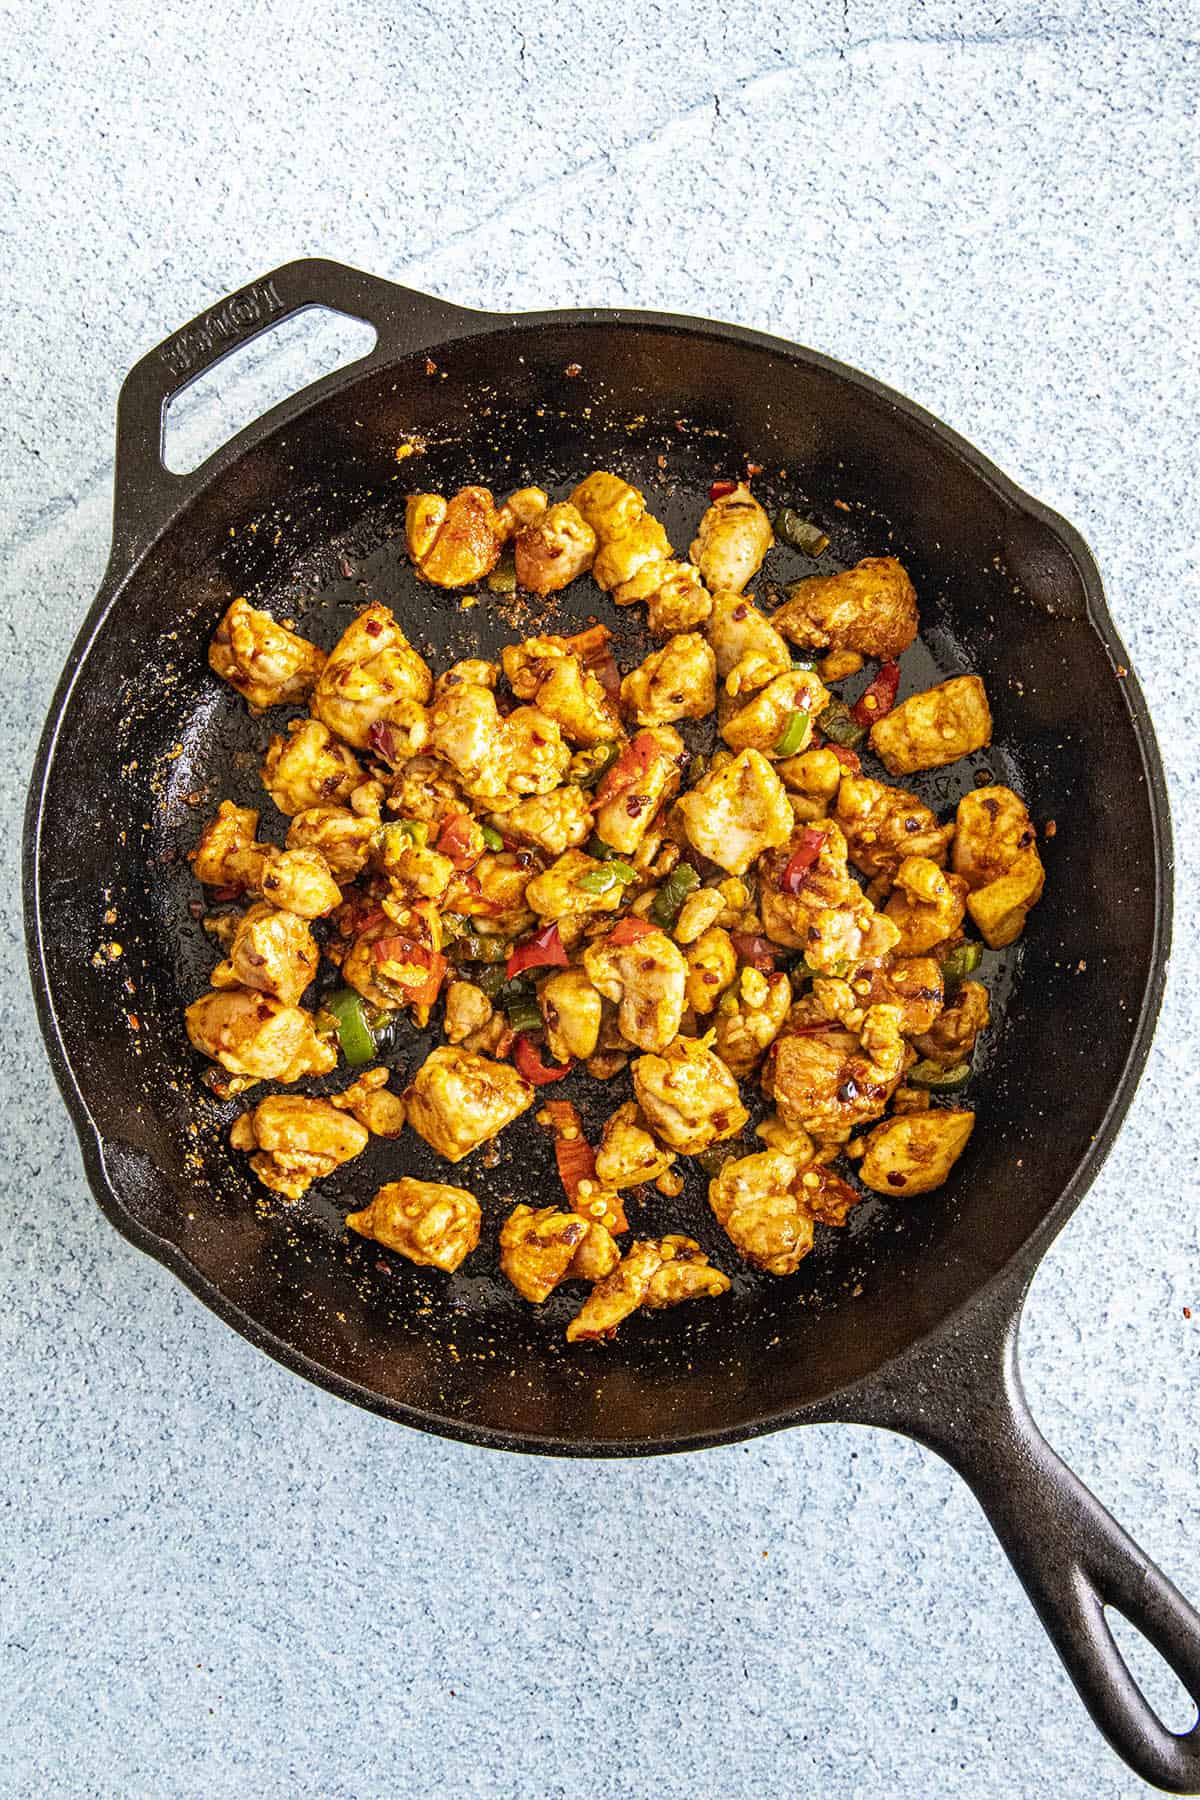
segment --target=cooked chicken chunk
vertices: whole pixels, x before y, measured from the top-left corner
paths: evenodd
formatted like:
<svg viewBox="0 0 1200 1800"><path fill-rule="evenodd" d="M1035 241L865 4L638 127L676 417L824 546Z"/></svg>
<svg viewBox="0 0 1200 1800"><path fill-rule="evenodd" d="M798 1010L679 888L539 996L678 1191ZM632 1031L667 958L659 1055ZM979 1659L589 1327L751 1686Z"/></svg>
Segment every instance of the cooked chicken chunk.
<svg viewBox="0 0 1200 1800"><path fill-rule="evenodd" d="M301 704L307 698L324 665L324 653L296 633L290 622L276 622L269 613L251 607L243 597L234 599L217 628L209 648L208 659L211 670L241 693L253 714L277 704Z"/></svg>
<svg viewBox="0 0 1200 1800"><path fill-rule="evenodd" d="M898 928L879 915L848 872L845 838L835 821L828 819L808 827L760 866L759 903L764 931L774 941L803 951L809 968L830 975L844 975L852 969L881 960L897 944ZM821 840L814 859L792 877L795 857L809 857L813 833Z"/></svg>
<svg viewBox="0 0 1200 1800"><path fill-rule="evenodd" d="M779 1150L767 1150L728 1162L709 1183L709 1200L713 1213L744 1260L777 1276L791 1275L813 1246L814 1218L796 1188L798 1165L792 1158Z"/></svg>
<svg viewBox="0 0 1200 1800"><path fill-rule="evenodd" d="M871 728L869 744L892 776L947 765L991 743L992 720L983 683L976 675L957 676L925 692L910 696Z"/></svg>
<svg viewBox="0 0 1200 1800"><path fill-rule="evenodd" d="M774 615L773 623L778 631L802 648L830 648L841 651L852 651L881 660L896 659L916 638L918 627L916 596L907 572L894 557L866 558L853 568L834 576L812 576L790 585L788 602Z"/></svg>
<svg viewBox="0 0 1200 1800"><path fill-rule="evenodd" d="M996 950L1014 942L1023 929L1029 910L1041 896L1044 884L1044 871L1036 845L1036 832L1023 802L1007 787L996 786L975 790L963 797L958 806L953 866L972 890L966 906L989 946Z"/></svg>
<svg viewBox="0 0 1200 1800"><path fill-rule="evenodd" d="M990 1021L989 997L987 988L980 982L964 981L948 1002L936 1020L922 1035L914 1037L913 1046L919 1056L947 1068L952 1068L970 1060L979 1034L986 1029Z"/></svg>
<svg viewBox="0 0 1200 1800"><path fill-rule="evenodd" d="M736 1080L717 1056L701 1040L679 1037L662 1055L644 1055L633 1062L632 1073L635 1093L651 1131L669 1147L694 1156L714 1143L736 1134L750 1117L741 1100Z"/></svg>
<svg viewBox="0 0 1200 1800"><path fill-rule="evenodd" d="M536 486L527 486L513 491L497 510L497 516L502 534L506 542L519 532L535 524L546 512L549 506L549 496L545 490Z"/></svg>
<svg viewBox="0 0 1200 1800"><path fill-rule="evenodd" d="M669 559L642 572L631 582L615 592L613 598L620 603L637 598L645 599L647 607L647 627L653 635L662 636L689 630L707 620L712 610L712 598L693 564L673 559Z"/></svg>
<svg viewBox="0 0 1200 1800"><path fill-rule="evenodd" d="M251 990L235 988L209 992L188 1006L185 1013L186 1030L193 1047L233 1074L289 1084L308 1074L324 1074L337 1065L337 1049L330 1041L317 1036L312 1015L300 1008Z"/></svg>
<svg viewBox="0 0 1200 1800"><path fill-rule="evenodd" d="M478 1243L482 1217L480 1205L467 1189L405 1177L380 1187L367 1208L346 1216L345 1225L358 1234L400 1254L417 1265L435 1267L448 1273L457 1269Z"/></svg>
<svg viewBox="0 0 1200 1800"><path fill-rule="evenodd" d="M392 778L387 810L402 817L438 824L450 817L468 810L467 802L460 787L445 764L436 757L424 755L404 762L395 768Z"/></svg>
<svg viewBox="0 0 1200 1800"><path fill-rule="evenodd" d="M742 979L734 990L724 996L716 1018L716 1050L733 1074L740 1078L752 1073L783 1027L791 1005L792 991L787 975L780 972L759 978L762 984L747 984L747 971L743 971Z"/></svg>
<svg viewBox="0 0 1200 1800"><path fill-rule="evenodd" d="M769 1052L763 1069L762 1086L786 1121L822 1139L832 1139L882 1115L905 1066L905 1047L899 1033L900 1014L897 1008L877 1006L870 1009L858 1034L834 1025L808 1027L779 1036Z"/></svg>
<svg viewBox="0 0 1200 1800"><path fill-rule="evenodd" d="M834 805L844 772L842 763L832 749L825 746L775 762L776 771L788 790L790 803L796 818L799 822L811 823L828 816Z"/></svg>
<svg viewBox="0 0 1200 1800"><path fill-rule="evenodd" d="M669 723L684 718L701 719L713 710L716 700L715 684L716 668L714 655L704 638L695 633L683 632L671 637L663 648L648 655L641 665L626 675L621 685L621 703L638 725L645 726Z"/></svg>
<svg viewBox="0 0 1200 1800"><path fill-rule="evenodd" d="M627 603L641 596L626 589L643 571L647 571L651 584L655 586L662 577L662 567L672 558L672 548L662 523L644 511L635 524L618 538L600 538L601 546L595 556L592 571L595 580L606 591L613 591L616 603Z"/></svg>
<svg viewBox="0 0 1200 1800"><path fill-rule="evenodd" d="M195 878L205 886L243 888L250 885L245 878L248 854L255 851L259 813L255 809L239 807L229 800L222 800L215 816L205 827L197 845L190 855ZM255 862L255 876L261 872Z"/></svg>
<svg viewBox="0 0 1200 1800"><path fill-rule="evenodd" d="M535 1210L523 1204L516 1207L500 1229L500 1267L507 1278L524 1298L533 1304L542 1304L563 1280L579 1278L597 1281L613 1271L621 1254L605 1226L551 1206Z"/></svg>
<svg viewBox="0 0 1200 1800"><path fill-rule="evenodd" d="M725 897L717 887L705 887L697 888L684 899L672 931L676 941L684 945L694 943L708 928L719 920L726 909Z"/></svg>
<svg viewBox="0 0 1200 1800"><path fill-rule="evenodd" d="M444 1035L450 1044L459 1044L486 1025L493 1015L493 1006L486 993L472 982L464 980L454 980L449 983L445 996Z"/></svg>
<svg viewBox="0 0 1200 1800"><path fill-rule="evenodd" d="M730 1287L729 1277L709 1265L706 1255L694 1241L678 1235L656 1240L637 1240L613 1271L595 1286L577 1316L567 1325L567 1342L611 1339L621 1322L641 1306L657 1310L693 1298L721 1295Z"/></svg>
<svg viewBox="0 0 1200 1800"><path fill-rule="evenodd" d="M728 932L719 926L711 926L686 948L686 1002L697 1015L704 1016L713 1011L726 991L736 979L738 967L737 955Z"/></svg>
<svg viewBox="0 0 1200 1800"><path fill-rule="evenodd" d="M318 850L300 848L283 851L268 846L263 852L259 870L258 888L264 898L276 908L304 919L313 919L328 916L341 903L341 893L322 854Z"/></svg>
<svg viewBox="0 0 1200 1800"><path fill-rule="evenodd" d="M955 829L954 824L939 825L935 814L913 794L861 776L846 774L840 784L834 814L845 835L850 860L869 877L894 877L899 862L908 856L918 856L943 867Z"/></svg>
<svg viewBox="0 0 1200 1800"><path fill-rule="evenodd" d="M559 1063L586 1059L594 1054L598 1045L603 1011L601 995L593 985L586 968L558 969L542 983L538 993L538 1000L546 1030L547 1042L551 1057Z"/></svg>
<svg viewBox="0 0 1200 1800"><path fill-rule="evenodd" d="M776 677L755 693L752 698L726 718L721 728L721 735L734 751L754 749L769 757L781 756L780 746L794 713L802 713L812 722L829 702L830 694L813 671L797 670Z"/></svg>
<svg viewBox="0 0 1200 1800"><path fill-rule="evenodd" d="M571 494L570 500L602 544L629 534L645 512L645 499L639 491L621 478L605 471L595 471L583 480Z"/></svg>
<svg viewBox="0 0 1200 1800"><path fill-rule="evenodd" d="M967 1144L976 1118L972 1111L934 1108L891 1119L873 1129L866 1139L866 1150L858 1171L863 1184L879 1193L905 1197L928 1192L942 1185Z"/></svg>
<svg viewBox="0 0 1200 1800"><path fill-rule="evenodd" d="M741 593L758 571L774 540L770 520L761 505L754 499L745 483L739 483L732 491L713 501L703 515L696 538L690 546L689 554L710 591Z"/></svg>
<svg viewBox="0 0 1200 1800"><path fill-rule="evenodd" d="M670 725L640 729L605 775L596 791L595 828L602 841L624 856L636 853L661 806L677 791L688 754L679 733Z"/></svg>
<svg viewBox="0 0 1200 1800"><path fill-rule="evenodd" d="M368 1143L368 1129L323 1099L294 1095L271 1095L260 1102L253 1110L236 1119L230 1131L230 1143L234 1149L257 1152L251 1158L251 1166L262 1185L292 1201L300 1200L310 1185L361 1153Z"/></svg>
<svg viewBox="0 0 1200 1800"><path fill-rule="evenodd" d="M577 785L566 785L544 795L535 795L521 801L499 818L505 838L533 845L554 858L568 849L580 847L590 834L592 822L592 797Z"/></svg>
<svg viewBox="0 0 1200 1800"><path fill-rule="evenodd" d="M940 964L932 957L903 957L891 955L879 966L865 971L854 982L854 996L864 1011L872 1005L881 1004L899 1007L901 1014L900 1032L907 1037L930 1031L944 1004L944 988Z"/></svg>
<svg viewBox="0 0 1200 1800"><path fill-rule="evenodd" d="M406 511L406 539L410 557L423 578L440 587L451 588L463 587L478 582L494 568L506 537L507 522L497 514L492 493L485 487L467 486L447 501L442 496L426 493L409 496Z"/></svg>
<svg viewBox="0 0 1200 1800"><path fill-rule="evenodd" d="M791 651L781 635L754 605L750 597L726 590L717 590L712 597L712 609L707 628L708 638L716 658L718 676L730 698L749 695L791 669Z"/></svg>
<svg viewBox="0 0 1200 1800"><path fill-rule="evenodd" d="M289 1005L297 1002L316 975L320 953L307 921L264 902L249 907L238 923L226 961L218 965L211 977L213 988L243 987L271 995Z"/></svg>
<svg viewBox="0 0 1200 1800"><path fill-rule="evenodd" d="M512 1067L462 1049L440 1046L431 1051L405 1092L408 1122L421 1137L450 1162L458 1162L500 1131L533 1104L535 1090Z"/></svg>
<svg viewBox="0 0 1200 1800"><path fill-rule="evenodd" d="M675 1152L660 1146L651 1134L636 1101L629 1101L617 1109L606 1121L600 1146L596 1153L595 1169L598 1180L606 1187L617 1191L655 1181L669 1170L676 1160Z"/></svg>
<svg viewBox="0 0 1200 1800"><path fill-rule="evenodd" d="M389 1070L384 1066L361 1072L351 1086L341 1093L328 1096L330 1104L335 1108L349 1113L373 1135L389 1138L398 1136L405 1122L405 1110L402 1098L388 1089Z"/></svg>
<svg viewBox="0 0 1200 1800"><path fill-rule="evenodd" d="M311 697L310 711L343 740L359 750L374 748L391 762L421 752L425 745L426 726L424 703L430 699L433 683L428 666L410 643L388 607L373 602L353 620L331 652ZM390 743L384 727L391 727Z"/></svg>
<svg viewBox="0 0 1200 1800"><path fill-rule="evenodd" d="M596 533L577 508L569 502L561 502L551 506L535 521L521 531L514 542L517 581L521 587L541 597L559 591L591 567L597 548Z"/></svg>
<svg viewBox="0 0 1200 1800"><path fill-rule="evenodd" d="M625 903L626 887L607 864L577 849L566 850L546 870L530 880L525 891L526 904L542 919L550 921L616 911Z"/></svg>
<svg viewBox="0 0 1200 1800"><path fill-rule="evenodd" d="M895 887L885 909L885 917L895 925L900 934L895 947L900 956L918 956L932 949L958 930L964 916L967 890L965 881L960 876L948 875L925 857L914 855L903 858L895 872Z"/></svg>
<svg viewBox="0 0 1200 1800"><path fill-rule="evenodd" d="M535 637L517 645L505 646L502 652L503 669L518 700L532 701L541 712L556 721L567 741L585 748L611 741L622 735L620 716L598 678L584 668L580 658L570 650L567 640L554 636Z"/></svg>
<svg viewBox="0 0 1200 1800"><path fill-rule="evenodd" d="M290 816L322 803L345 802L364 777L360 766L351 751L334 737L324 723L312 718L291 720L285 734L275 734L270 740L262 771L263 783L280 812Z"/></svg>
<svg viewBox="0 0 1200 1800"><path fill-rule="evenodd" d="M531 877L540 866L529 851L484 852L469 872L457 874L444 894L443 907L446 912L468 916L499 930L500 934L517 935L531 923L526 896Z"/></svg>
<svg viewBox="0 0 1200 1800"><path fill-rule="evenodd" d="M286 839L288 849L312 849L321 854L335 881L347 884L361 873L369 858L374 837L379 828L378 817L364 816L345 806L322 804L306 808L292 817Z"/></svg>
<svg viewBox="0 0 1200 1800"><path fill-rule="evenodd" d="M481 658L465 658L456 662L434 679L432 701L440 699L448 690L461 685L481 686L495 689L499 681L500 667L496 662Z"/></svg>
<svg viewBox="0 0 1200 1800"><path fill-rule="evenodd" d="M593 941L584 952L584 964L588 978L600 995L618 1005L618 1025L624 1040L645 1051L662 1051L676 1038L684 1010L687 966L679 949L662 930L653 930L631 942L614 944L609 936Z"/></svg>
<svg viewBox="0 0 1200 1800"><path fill-rule="evenodd" d="M499 812L507 809L524 794L548 794L564 776L571 755L556 722L534 707L520 707L502 720L491 689L464 684L449 691L430 709L430 744L451 766L468 797Z"/></svg>
<svg viewBox="0 0 1200 1800"><path fill-rule="evenodd" d="M793 816L785 791L770 763L755 749L744 749L726 765L709 771L678 803L689 841L701 853L735 876L745 873L760 854L785 842L792 830Z"/></svg>

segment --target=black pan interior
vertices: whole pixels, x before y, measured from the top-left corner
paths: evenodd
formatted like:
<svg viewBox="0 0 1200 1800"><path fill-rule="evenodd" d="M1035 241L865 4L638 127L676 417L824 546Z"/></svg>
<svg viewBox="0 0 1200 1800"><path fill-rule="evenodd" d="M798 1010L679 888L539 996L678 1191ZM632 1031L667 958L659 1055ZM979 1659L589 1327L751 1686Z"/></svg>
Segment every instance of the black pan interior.
<svg viewBox="0 0 1200 1800"><path fill-rule="evenodd" d="M810 1406L872 1371L945 1317L1005 1265L1053 1206L1099 1131L1130 1048L1150 974L1155 924L1154 840L1145 774L1121 680L1091 622L1071 547L985 476L951 439L820 363L706 330L577 319L490 331L360 377L224 469L119 587L67 703L49 776L37 866L44 956L61 1038L100 1136L118 1222L167 1258L249 1336L353 1398L456 1435L562 1449L670 1447L754 1429ZM984 958L996 1016L972 1094L980 1123L950 1187L923 1201L870 1200L787 1281L745 1271L711 1221L698 1175L679 1199L634 1204L634 1230L691 1230L736 1281L725 1300L637 1318L604 1350L567 1351L561 1333L579 1295L561 1293L535 1312L498 1276L493 1251L499 1216L512 1199L543 1201L557 1190L550 1144L530 1115L456 1173L485 1203L484 1245L453 1279L421 1270L343 1233L341 1216L383 1179L445 1170L415 1135L373 1149L291 1211L270 1204L223 1139L233 1113L201 1088L181 1009L204 988L215 954L188 907L199 896L183 856L221 796L263 806L263 835L284 833L256 777L262 748L282 715L255 722L205 665L207 638L233 593L281 612L326 646L367 595L387 602L436 667L535 629L600 616L615 624L622 667L646 652L637 617L615 613L587 578L552 610L505 618L493 600L470 609L417 583L402 551L406 493L483 481L498 492L530 479L561 493L591 467L610 466L638 483L684 553L714 478L760 463L756 492L810 509L834 542L824 568L891 550L911 568L922 606L922 646L905 657L906 691L968 669L984 677L997 723L993 749L913 785L943 811L988 774L1018 786L1044 829L1048 886L1018 952ZM579 1100L593 1125L627 1094L627 1077L598 1093L582 1078L553 1090ZM800 555L776 549L759 588L812 570ZM422 1044L410 1036L389 1055L401 1073L417 1066Z"/></svg>

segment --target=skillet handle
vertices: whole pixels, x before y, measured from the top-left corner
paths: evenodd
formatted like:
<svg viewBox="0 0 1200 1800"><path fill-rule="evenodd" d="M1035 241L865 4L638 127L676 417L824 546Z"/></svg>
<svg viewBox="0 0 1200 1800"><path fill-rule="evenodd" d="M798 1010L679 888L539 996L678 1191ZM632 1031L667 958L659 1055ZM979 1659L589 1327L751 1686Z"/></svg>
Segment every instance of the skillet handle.
<svg viewBox="0 0 1200 1800"><path fill-rule="evenodd" d="M1020 1310L1007 1296L1000 1307L1000 1330L971 1337L962 1349L951 1343L918 1373L919 1411L894 1388L891 1417L876 1416L936 1450L957 1469L975 1493L1095 1723L1113 1747L1144 1780L1173 1793L1200 1794L1200 1718L1183 1734L1172 1733L1158 1718L1134 1680L1110 1631L1103 1607L1114 1606L1160 1653L1200 1708L1200 1616L1045 1441L1032 1418L1023 1391L1016 1354Z"/></svg>
<svg viewBox="0 0 1200 1800"><path fill-rule="evenodd" d="M237 454L251 439L291 417L328 383L331 388L375 365L494 322L488 314L471 311L323 258L290 262L213 305L140 359L124 381L118 400L114 489L114 547L126 556L144 546L211 475L209 464L182 476L167 469L162 459L164 419L168 402L230 354L299 312L321 305L360 319L376 328L377 343L368 354L288 398L238 434L216 454L223 459Z"/></svg>

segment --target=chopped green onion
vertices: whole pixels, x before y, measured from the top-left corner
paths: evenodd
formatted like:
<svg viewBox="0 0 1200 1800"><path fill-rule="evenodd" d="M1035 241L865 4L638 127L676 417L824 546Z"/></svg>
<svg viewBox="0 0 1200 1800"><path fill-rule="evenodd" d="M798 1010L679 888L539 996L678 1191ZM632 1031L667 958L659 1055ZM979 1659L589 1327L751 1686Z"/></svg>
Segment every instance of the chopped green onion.
<svg viewBox="0 0 1200 1800"><path fill-rule="evenodd" d="M542 1030L543 1024L541 1013L536 1001L531 995L515 995L506 1004L505 1009L511 1029L517 1032L538 1032Z"/></svg>
<svg viewBox="0 0 1200 1800"><path fill-rule="evenodd" d="M952 989L957 986L979 967L982 955L982 946L977 942L965 941L952 949L942 964L943 981L946 987Z"/></svg>
<svg viewBox="0 0 1200 1800"><path fill-rule="evenodd" d="M818 716L816 722L818 729L832 742L844 748L855 748L863 742L867 735L867 729L854 719L848 707L841 700L833 699Z"/></svg>
<svg viewBox="0 0 1200 1800"><path fill-rule="evenodd" d="M324 999L322 1009L333 1021L344 1058L350 1066L359 1066L374 1060L376 1053L376 1042L367 1018L363 997L350 987L334 991Z"/></svg>
<svg viewBox="0 0 1200 1800"><path fill-rule="evenodd" d="M700 885L698 873L690 864L680 863L667 877L651 904L648 916L651 921L665 930L669 930L674 926L684 901L690 893Z"/></svg>
<svg viewBox="0 0 1200 1800"><path fill-rule="evenodd" d="M517 581L514 561L506 558L500 562L487 577L487 586L493 594L514 594L517 587Z"/></svg>
<svg viewBox="0 0 1200 1800"><path fill-rule="evenodd" d="M910 1068L905 1078L908 1086L943 1092L955 1090L964 1086L972 1074L972 1066L969 1061L947 1068L927 1059L917 1063Z"/></svg>
<svg viewBox="0 0 1200 1800"><path fill-rule="evenodd" d="M791 547L815 558L823 554L829 545L829 538L819 527L804 518L792 507L782 507L774 519L775 536Z"/></svg>
<svg viewBox="0 0 1200 1800"><path fill-rule="evenodd" d="M586 872L578 878L575 885L582 891L594 895L606 895L618 887L624 887L641 879L636 870L622 860L609 860L601 869Z"/></svg>
<svg viewBox="0 0 1200 1800"><path fill-rule="evenodd" d="M618 852L602 840L594 831L586 841L584 847L585 854L600 862L607 862L618 858Z"/></svg>
<svg viewBox="0 0 1200 1800"><path fill-rule="evenodd" d="M481 831L484 843L487 849L494 852L498 852L504 850L504 841L500 833L488 825L481 825Z"/></svg>
<svg viewBox="0 0 1200 1800"><path fill-rule="evenodd" d="M789 714L782 733L774 746L774 754L782 758L787 758L799 753L806 748L810 740L812 731L812 717L807 711L795 710Z"/></svg>
<svg viewBox="0 0 1200 1800"><path fill-rule="evenodd" d="M576 752L572 757L569 765L567 778L570 783L587 788L594 787L618 758L621 748L619 743L609 742Z"/></svg>

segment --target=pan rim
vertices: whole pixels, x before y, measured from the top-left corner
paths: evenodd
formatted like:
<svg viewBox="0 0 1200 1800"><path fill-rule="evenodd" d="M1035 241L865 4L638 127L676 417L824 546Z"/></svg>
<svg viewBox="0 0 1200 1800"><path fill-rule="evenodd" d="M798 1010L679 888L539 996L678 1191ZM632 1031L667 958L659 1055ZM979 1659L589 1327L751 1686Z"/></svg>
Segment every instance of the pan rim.
<svg viewBox="0 0 1200 1800"><path fill-rule="evenodd" d="M338 394L408 360L409 352L351 363L255 421L180 482L177 501L124 564L118 531L100 589L82 622L52 697L31 774L22 843L22 885L27 955L38 1020L53 1072L80 1144L87 1182L100 1209L128 1241L163 1265L232 1330L288 1369L338 1397L400 1424L479 1447L568 1458L621 1458L677 1453L744 1441L798 1424L868 1417L867 1398L912 1359L957 1332L997 1296L1008 1296L1008 1315L1014 1317L1040 1259L1080 1202L1106 1159L1132 1100L1151 1045L1167 974L1172 920L1172 837L1165 774L1145 699L1132 671L1120 680L1143 771L1154 855L1154 940L1134 1034L1098 1131L1050 1208L1003 1266L897 1354L878 1363L870 1372L809 1402L776 1408L714 1430L621 1438L575 1438L556 1433L514 1432L394 1401L321 1365L266 1328L198 1271L179 1247L146 1228L128 1210L105 1164L105 1139L77 1076L60 1023L46 967L41 887L44 806L59 735L95 640L125 587L196 498L244 455ZM1027 491L953 428L882 382L822 353L733 323L632 309L576 309L504 315L458 310L448 334L429 348L490 333L576 325L650 328L735 342L833 377L888 405L958 458L1014 512L1041 523L1070 554L1084 590L1087 620L1115 669L1129 665L1109 612L1099 569L1082 536L1070 522Z"/></svg>

